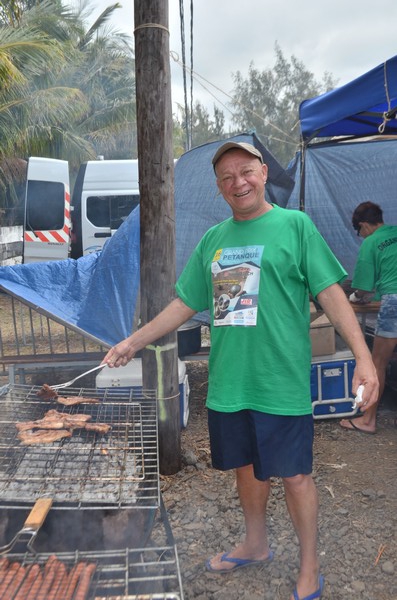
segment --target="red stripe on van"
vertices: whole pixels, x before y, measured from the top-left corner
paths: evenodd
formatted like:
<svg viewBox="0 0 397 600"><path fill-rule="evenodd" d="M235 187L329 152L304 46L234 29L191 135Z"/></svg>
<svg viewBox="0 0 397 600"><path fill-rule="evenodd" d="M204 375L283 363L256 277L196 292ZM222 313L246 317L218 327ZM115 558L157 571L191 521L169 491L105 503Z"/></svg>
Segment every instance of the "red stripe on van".
<svg viewBox="0 0 397 600"><path fill-rule="evenodd" d="M58 231L54 230L53 230L49 232L51 233L51 234L55 240L61 243L64 243L65 241L64 237L61 236Z"/></svg>
<svg viewBox="0 0 397 600"><path fill-rule="evenodd" d="M39 240L43 242L47 242L49 241L42 231L34 231L35 235L39 238Z"/></svg>

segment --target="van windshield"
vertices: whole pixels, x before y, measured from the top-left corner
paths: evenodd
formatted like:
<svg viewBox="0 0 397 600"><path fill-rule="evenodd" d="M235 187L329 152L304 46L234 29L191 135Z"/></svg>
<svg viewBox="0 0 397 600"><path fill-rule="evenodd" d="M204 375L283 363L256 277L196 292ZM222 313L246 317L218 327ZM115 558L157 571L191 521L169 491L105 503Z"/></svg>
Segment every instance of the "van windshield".
<svg viewBox="0 0 397 600"><path fill-rule="evenodd" d="M65 217L65 191L63 183L45 181L32 180L28 181L26 197L26 217L25 230L40 231L59 230L63 228Z"/></svg>
<svg viewBox="0 0 397 600"><path fill-rule="evenodd" d="M95 227L108 227L113 230L118 229L131 212L139 203L139 194L134 194L130 195L113 195L89 196L87 199L87 218Z"/></svg>

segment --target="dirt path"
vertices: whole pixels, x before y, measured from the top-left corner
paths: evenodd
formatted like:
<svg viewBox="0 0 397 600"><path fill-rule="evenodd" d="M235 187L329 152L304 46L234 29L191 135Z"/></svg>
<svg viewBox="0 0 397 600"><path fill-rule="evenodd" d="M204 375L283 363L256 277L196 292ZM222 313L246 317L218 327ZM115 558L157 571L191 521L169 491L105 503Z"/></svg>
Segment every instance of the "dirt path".
<svg viewBox="0 0 397 600"><path fill-rule="evenodd" d="M397 429L395 425L397 414L397 395L394 391L381 405L378 433L372 436L341 430L337 420L315 422L315 477L320 499L319 543L322 572L327 580L323 596L324 600L397 600ZM283 488L278 480L273 481L268 513L270 542L276 558L271 565L264 567L250 567L229 575L215 575L206 572L204 566L207 558L222 550L230 550L243 533L242 522L233 474L217 472L211 469L206 420L205 400L207 379L207 363L193 362L187 364L190 384L190 417L187 429L182 433L183 468L177 475L162 478L161 485L180 559L185 600L288 600L296 578L298 563L298 546L285 508Z"/></svg>

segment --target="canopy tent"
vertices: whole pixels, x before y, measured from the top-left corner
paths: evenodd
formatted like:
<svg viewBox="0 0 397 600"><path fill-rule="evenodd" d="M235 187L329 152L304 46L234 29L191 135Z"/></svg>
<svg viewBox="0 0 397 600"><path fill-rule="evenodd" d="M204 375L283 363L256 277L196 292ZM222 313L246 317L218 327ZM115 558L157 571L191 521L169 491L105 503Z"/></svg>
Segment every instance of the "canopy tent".
<svg viewBox="0 0 397 600"><path fill-rule="evenodd" d="M42 313L107 346L111 346L129 335L138 319L134 318L140 282L140 224L139 207L137 207L112 237L106 243L102 251L76 259L0 267L0 288ZM211 162L211 158L220 144L230 140L250 142L260 149L269 167L267 193L270 201L285 205L294 183L254 134L243 134L226 140L214 142L194 149L181 157L176 164L175 177L176 247L178 274L182 270L202 234L213 225L230 216L230 210L227 204L219 198ZM197 320L207 321L204 315L197 315Z"/></svg>
<svg viewBox="0 0 397 600"><path fill-rule="evenodd" d="M359 203L370 200L382 206L385 222L397 224L397 205L396 201L397 177L396 165L397 157L397 57L394 57L353 81L334 90L303 102L300 107L300 122L302 147L287 171L295 178L295 185L288 202L288 207L306 211L315 223L335 254L352 277L361 239L357 237L351 225L352 212Z"/></svg>
<svg viewBox="0 0 397 600"><path fill-rule="evenodd" d="M343 143L323 143L308 145L305 154L305 211L314 222L332 250L347 271L351 280L362 239L356 235L351 222L352 214L357 205L364 201L370 200L382 206L385 221L389 224L397 224L397 204L396 200L397 180L397 140L381 139L370 141L351 141ZM300 153L290 167L291 173L296 172L295 185L288 203L288 208L299 209L301 197L301 180L299 175Z"/></svg>
<svg viewBox="0 0 397 600"><path fill-rule="evenodd" d="M303 101L300 107L300 123L302 139L305 144L309 143L312 139L337 136L371 136L381 134L397 134L397 55L347 84L314 98Z"/></svg>

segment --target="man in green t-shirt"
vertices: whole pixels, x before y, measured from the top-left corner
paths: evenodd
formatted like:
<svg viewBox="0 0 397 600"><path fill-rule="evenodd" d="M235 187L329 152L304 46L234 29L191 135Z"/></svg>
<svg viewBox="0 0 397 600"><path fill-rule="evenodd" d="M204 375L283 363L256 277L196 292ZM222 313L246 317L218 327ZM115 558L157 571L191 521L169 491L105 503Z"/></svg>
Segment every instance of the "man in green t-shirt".
<svg viewBox="0 0 397 600"><path fill-rule="evenodd" d="M266 513L271 477L282 477L287 506L300 543L300 573L290 600L313 600L322 596L324 579L319 573L317 546L318 499L312 475L313 443L313 424L310 389L310 369L311 359L309 294L313 295L354 354L357 361L352 384L354 392L362 384L365 388L362 407L364 411L377 401L378 385L376 371L357 319L339 283L347 275L307 215L299 211L283 209L265 201L265 186L268 170L259 151L249 143L227 142L217 150L212 160L219 190L232 210L232 217L211 228L198 244L176 285L177 297L156 318L110 350L104 360L110 366L125 365L141 349L179 327L198 312L209 309L211 321L211 341L207 403L212 462L214 467L221 470L234 469L246 530L245 539L228 553L221 552L207 561L206 568L213 573L225 573L241 567L266 564L274 558L267 539Z"/></svg>
<svg viewBox="0 0 397 600"><path fill-rule="evenodd" d="M372 352L373 361L376 368L380 386L378 402L369 409L362 415L353 420L343 419L340 423L342 427L351 430L371 434L376 433L376 423L377 407L385 386L386 370L397 344L397 226L386 225L383 220L383 212L380 206L367 200L357 206L352 217L353 227L363 239L353 277L352 287L357 289L350 297L350 301L354 303L365 303L369 292L376 292L376 297L382 299L378 315Z"/></svg>

